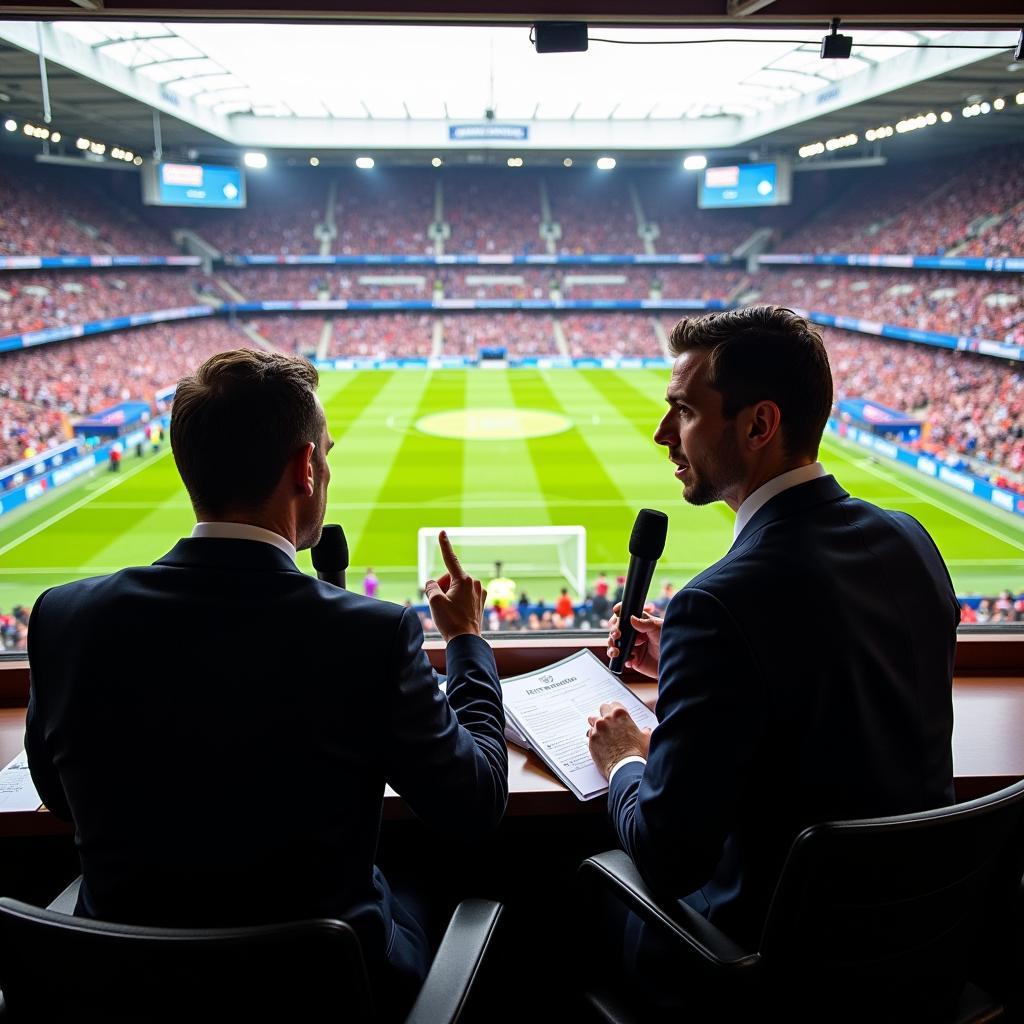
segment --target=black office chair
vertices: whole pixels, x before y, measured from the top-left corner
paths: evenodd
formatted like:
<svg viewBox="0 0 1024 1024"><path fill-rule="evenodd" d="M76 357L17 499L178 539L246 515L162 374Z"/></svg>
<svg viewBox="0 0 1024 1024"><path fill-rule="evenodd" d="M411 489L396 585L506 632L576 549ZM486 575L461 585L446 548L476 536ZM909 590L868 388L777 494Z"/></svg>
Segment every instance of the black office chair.
<svg viewBox="0 0 1024 1024"><path fill-rule="evenodd" d="M1024 781L989 796L943 809L894 817L820 824L806 829L794 841L775 890L757 951L744 949L678 900L658 900L648 889L629 857L617 850L585 860L579 874L591 903L610 898L631 910L665 938L672 965L671 990L682 1006L691 1001L719 1019L781 1015L783 1019L984 1022L1004 1017L999 998L968 983L973 975L972 957L989 936L1001 934L1024 872ZM680 1010L658 1009L644 1001L643 994L608 982L613 975L606 970L584 984L587 1003L598 1019L615 1024L647 1020L681 1019Z"/></svg>
<svg viewBox="0 0 1024 1024"><path fill-rule="evenodd" d="M2 1020L55 1022L65 1020L144 1021L191 1021L197 1017L248 1020L377 1022L380 991L375 994L355 930L346 921L321 919L263 926L211 929L173 929L130 926L71 917L79 885L77 881L45 910L8 898L0 898L0 988L3 994ZM503 912L500 903L467 899L456 908L424 985L405 1020L409 1024L465 1021L474 989Z"/></svg>

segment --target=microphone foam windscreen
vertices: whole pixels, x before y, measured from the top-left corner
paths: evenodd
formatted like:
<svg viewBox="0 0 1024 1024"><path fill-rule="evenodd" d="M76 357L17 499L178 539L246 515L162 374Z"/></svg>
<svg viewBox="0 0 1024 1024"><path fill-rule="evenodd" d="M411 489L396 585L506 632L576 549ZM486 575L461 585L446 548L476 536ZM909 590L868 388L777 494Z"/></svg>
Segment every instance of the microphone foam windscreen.
<svg viewBox="0 0 1024 1024"><path fill-rule="evenodd" d="M633 556L657 562L663 554L667 536L668 516L659 510L641 509L637 515L629 541L629 553Z"/></svg>
<svg viewBox="0 0 1024 1024"><path fill-rule="evenodd" d="M343 529L340 525L323 525L320 541L311 549L311 555L314 568L318 571L325 572L333 572L347 569L349 562L349 555L347 543Z"/></svg>

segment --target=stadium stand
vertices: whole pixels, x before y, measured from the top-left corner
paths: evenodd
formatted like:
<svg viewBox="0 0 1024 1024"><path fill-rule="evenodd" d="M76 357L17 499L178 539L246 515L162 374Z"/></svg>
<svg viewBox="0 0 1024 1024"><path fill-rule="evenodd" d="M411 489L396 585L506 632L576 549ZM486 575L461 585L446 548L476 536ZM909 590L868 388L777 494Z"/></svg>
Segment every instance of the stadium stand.
<svg viewBox="0 0 1024 1024"><path fill-rule="evenodd" d="M201 301L196 292L203 279L196 272L171 269L127 271L117 268L108 270L0 273L0 336L16 334L53 326L74 325L132 313L194 305Z"/></svg>
<svg viewBox="0 0 1024 1024"><path fill-rule="evenodd" d="M742 299L765 301L959 336L976 337L1011 342L1024 341L1024 300L1017 279L1011 276L941 271L896 271L831 268L826 271L805 269L762 273L754 281L754 289Z"/></svg>
<svg viewBox="0 0 1024 1024"><path fill-rule="evenodd" d="M334 318L333 331L327 357L376 358L425 357L431 355L432 347L433 318L430 314L388 313L377 313L370 315L341 315Z"/></svg>
<svg viewBox="0 0 1024 1024"><path fill-rule="evenodd" d="M645 251L630 193L630 186L624 176L607 175L602 172L580 171L546 175L552 219L561 226L561 236L557 244L558 252L566 254L605 253L639 254Z"/></svg>
<svg viewBox="0 0 1024 1024"><path fill-rule="evenodd" d="M776 246L780 251L820 253L832 252L942 254L962 254L959 245L973 242L971 255L985 256L1019 254L1022 238L1003 238L997 233L991 240L983 229L990 220L1002 217L1019 204L1024 190L1024 145L995 147L939 162L920 161L867 171L837 172L838 197ZM1008 247L1017 249L1015 253L991 251Z"/></svg>
<svg viewBox="0 0 1024 1024"><path fill-rule="evenodd" d="M664 355L655 333L652 318L648 316L621 313L617 314L594 314L563 316L560 320L571 358L636 356L659 358Z"/></svg>
<svg viewBox="0 0 1024 1024"><path fill-rule="evenodd" d="M298 301L320 298L320 290L329 290L331 286L331 272L325 268L274 268L254 267L242 270L219 271L213 275L218 284L225 282L230 289L219 288L223 297L229 301L237 301L236 293L248 301L293 300Z"/></svg>
<svg viewBox="0 0 1024 1024"><path fill-rule="evenodd" d="M309 355L316 353L321 338L325 317L313 315L269 315L256 318L250 321L250 326L275 347L283 351Z"/></svg>
<svg viewBox="0 0 1024 1024"><path fill-rule="evenodd" d="M70 168L50 166L10 159L0 161L0 255L114 254L167 255L177 252L170 236L141 219L137 211L114 202L103 191L102 175L96 175L97 181Z"/></svg>
<svg viewBox="0 0 1024 1024"><path fill-rule="evenodd" d="M435 251L426 231L433 219L433 177L428 171L376 168L372 172L352 171L335 177L335 202L334 219L337 230L332 252L348 255L375 254L428 255Z"/></svg>
<svg viewBox="0 0 1024 1024"><path fill-rule="evenodd" d="M528 300L548 300L558 280L555 271L513 267L497 270L487 267L446 269L440 275L444 297L451 298Z"/></svg>
<svg viewBox="0 0 1024 1024"><path fill-rule="evenodd" d="M551 317L546 315L515 312L498 314L477 314L471 313L443 316L442 321L444 336L443 355L476 357L481 348L506 348L510 356L557 355L558 351Z"/></svg>
<svg viewBox="0 0 1024 1024"><path fill-rule="evenodd" d="M1005 488L1024 494L1024 375L1018 368L1003 361L972 353L948 351L916 344L873 339L838 331L824 332L836 383L836 399L864 397L922 420L921 438L914 446L948 463L969 468Z"/></svg>
<svg viewBox="0 0 1024 1024"><path fill-rule="evenodd" d="M5 354L0 359L0 396L33 404L44 410L79 416L122 401L133 400L153 402L155 393L196 368L207 357L225 349L252 346L245 334L222 319L161 324Z"/></svg>
<svg viewBox="0 0 1024 1024"><path fill-rule="evenodd" d="M451 234L445 245L446 251L454 253L509 253L520 254L546 252L546 245L540 235L541 215L540 174L528 171L511 172L485 169L476 171L457 171L444 177L445 219L450 224Z"/></svg>
<svg viewBox="0 0 1024 1024"><path fill-rule="evenodd" d="M35 405L9 397L0 397L0 467L34 456L67 440L70 434L65 417L57 412L40 408Z"/></svg>

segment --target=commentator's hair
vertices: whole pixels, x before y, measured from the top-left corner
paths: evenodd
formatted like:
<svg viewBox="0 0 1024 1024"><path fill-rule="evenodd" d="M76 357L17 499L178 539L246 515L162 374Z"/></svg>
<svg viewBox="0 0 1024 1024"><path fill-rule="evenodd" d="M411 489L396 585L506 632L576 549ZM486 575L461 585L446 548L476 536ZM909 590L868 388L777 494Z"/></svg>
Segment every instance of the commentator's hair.
<svg viewBox="0 0 1024 1024"><path fill-rule="evenodd" d="M828 357L820 333L808 320L785 308L765 305L709 314L701 317L680 320L672 330L668 344L674 357L693 350L708 350L704 376L708 385L722 394L723 415L731 420L742 410L760 401L771 400L780 408L783 445L788 455L816 456L833 401L833 383Z"/></svg>
<svg viewBox="0 0 1024 1024"><path fill-rule="evenodd" d="M179 381L172 406L170 440L176 464L196 512L218 515L231 511L258 509L272 496L289 460L308 442L320 444L324 423L315 395L319 380L316 368L306 359L273 352L239 349L216 354L203 363L195 373Z"/></svg>

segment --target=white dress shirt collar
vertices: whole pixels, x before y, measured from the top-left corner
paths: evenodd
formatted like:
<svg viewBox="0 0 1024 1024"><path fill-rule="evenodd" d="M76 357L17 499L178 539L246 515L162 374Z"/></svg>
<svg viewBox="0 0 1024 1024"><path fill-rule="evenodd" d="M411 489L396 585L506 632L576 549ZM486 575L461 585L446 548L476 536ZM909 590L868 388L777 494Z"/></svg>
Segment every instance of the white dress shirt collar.
<svg viewBox="0 0 1024 1024"><path fill-rule="evenodd" d="M226 522L198 522L194 527L191 534L192 538L242 539L260 542L272 545L288 555L294 563L296 558L296 548L286 539L275 532L249 524Z"/></svg>
<svg viewBox="0 0 1024 1024"><path fill-rule="evenodd" d="M782 473L768 481L749 495L737 510L734 528L734 542L738 539L744 529L758 511L770 500L779 494L793 487L824 476L826 472L820 461Z"/></svg>

